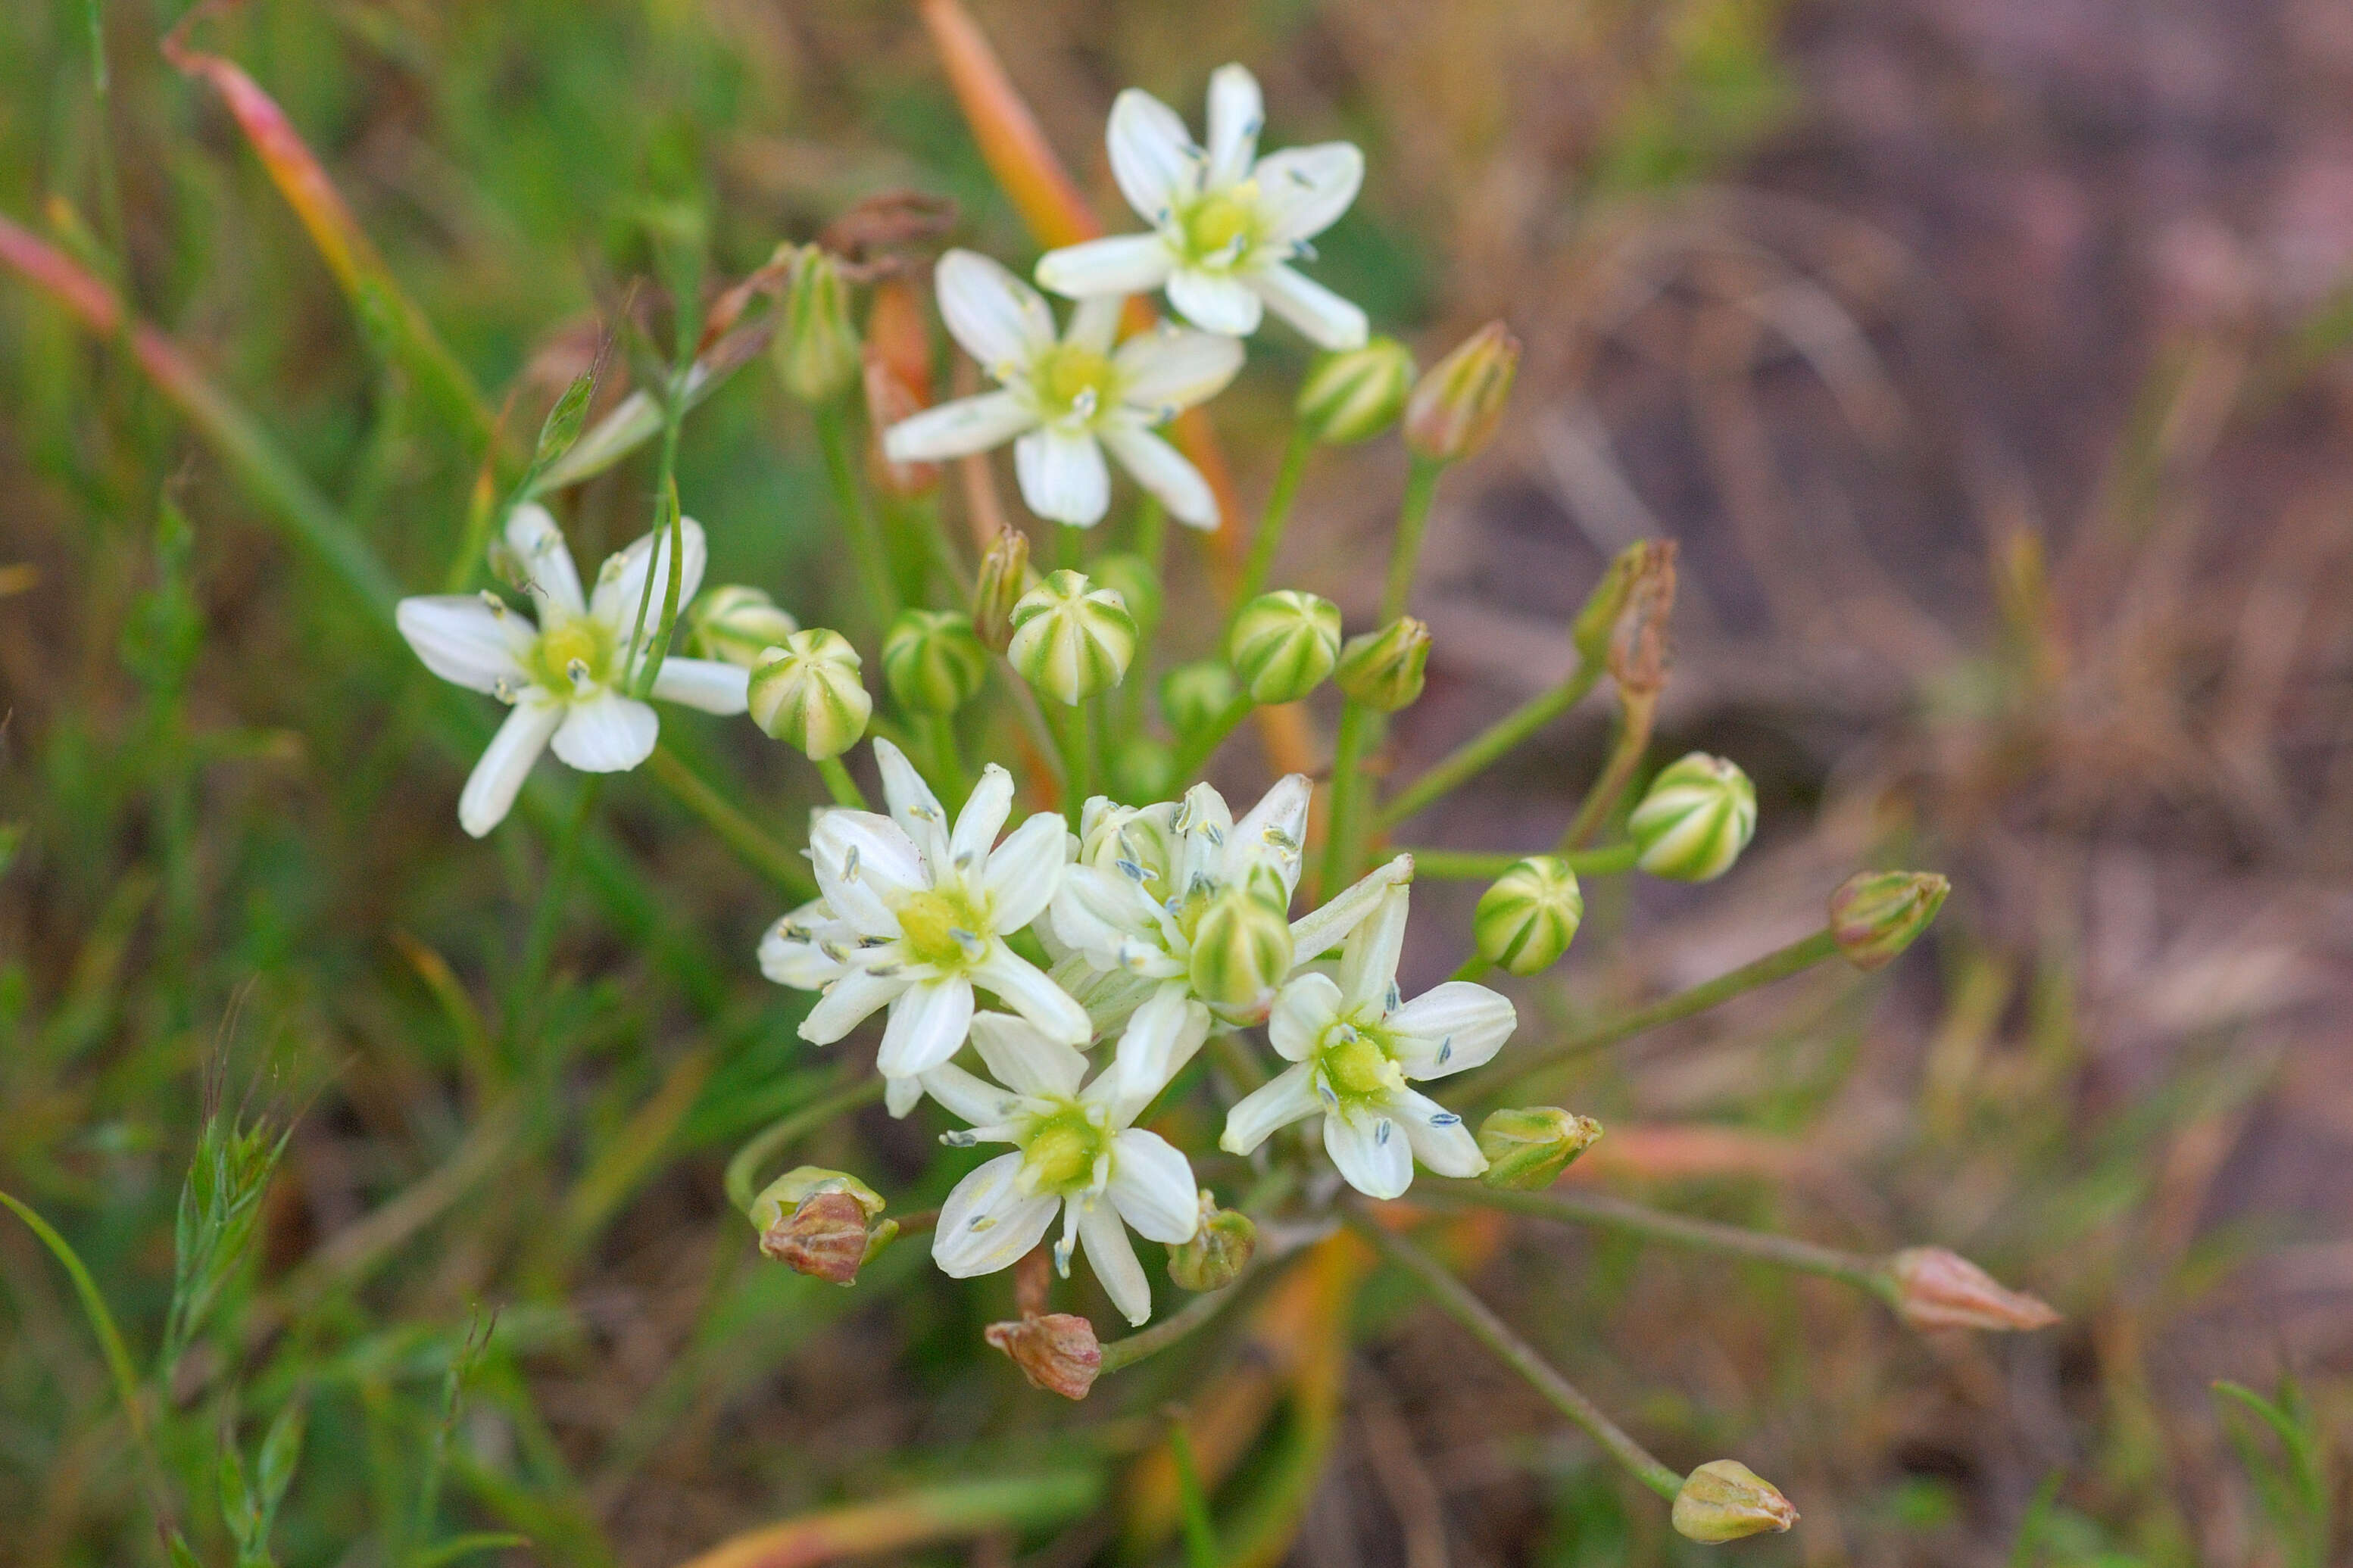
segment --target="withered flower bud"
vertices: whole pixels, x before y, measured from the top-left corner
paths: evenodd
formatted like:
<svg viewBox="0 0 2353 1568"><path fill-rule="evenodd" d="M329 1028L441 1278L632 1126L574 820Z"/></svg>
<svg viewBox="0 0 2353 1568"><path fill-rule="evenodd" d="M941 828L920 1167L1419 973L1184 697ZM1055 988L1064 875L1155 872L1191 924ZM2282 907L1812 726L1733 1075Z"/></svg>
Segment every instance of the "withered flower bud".
<svg viewBox="0 0 2353 1568"><path fill-rule="evenodd" d="M1674 1530L1688 1539L1706 1544L1718 1544L1767 1531L1787 1531L1799 1519L1798 1511L1779 1490L1736 1460L1715 1460L1700 1466L1686 1478L1673 1502L1671 1518Z"/></svg>
<svg viewBox="0 0 2353 1568"><path fill-rule="evenodd" d="M797 1271L843 1286L853 1284L860 1268L874 1249L876 1237L869 1227L885 1202L855 1176L814 1166L801 1166L785 1173L765 1188L753 1204L749 1215L759 1233L761 1252ZM896 1233L895 1224L885 1221L884 1242Z"/></svg>
<svg viewBox="0 0 2353 1568"><path fill-rule="evenodd" d="M2061 1315L2038 1298L2005 1289L1974 1263L1944 1247L1924 1247L1903 1249L1888 1259L1886 1268L1894 1310L1907 1325L1919 1330L1955 1328L1995 1331L2040 1330L2061 1321Z"/></svg>
<svg viewBox="0 0 2353 1568"><path fill-rule="evenodd" d="M1247 1266L1255 1250L1256 1226L1245 1213L1219 1208L1208 1189L1198 1192L1198 1223L1194 1237L1181 1244L1166 1244L1169 1278L1182 1289L1196 1291L1215 1290L1231 1283Z"/></svg>
<svg viewBox="0 0 2353 1568"><path fill-rule="evenodd" d="M1056 1312L1027 1315L1018 1320L990 1324L984 1330L985 1342L1007 1354L1032 1385L1076 1401L1085 1398L1101 1369L1102 1349L1090 1321L1078 1315Z"/></svg>

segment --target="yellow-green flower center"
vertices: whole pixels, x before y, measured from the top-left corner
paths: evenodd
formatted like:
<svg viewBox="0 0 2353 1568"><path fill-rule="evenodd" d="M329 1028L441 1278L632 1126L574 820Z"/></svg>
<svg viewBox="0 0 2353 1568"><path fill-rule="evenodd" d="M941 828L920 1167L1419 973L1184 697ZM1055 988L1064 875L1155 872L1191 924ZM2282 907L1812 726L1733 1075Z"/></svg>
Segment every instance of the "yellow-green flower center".
<svg viewBox="0 0 2353 1568"><path fill-rule="evenodd" d="M1247 185L1208 194L1187 207L1179 221L1187 249L1196 260L1225 256L1234 260L1246 254L1256 241L1257 208L1253 191Z"/></svg>
<svg viewBox="0 0 2353 1568"><path fill-rule="evenodd" d="M1036 395L1050 419L1075 413L1084 417L1112 406L1116 397L1116 372L1111 357L1079 344L1060 344L1045 352L1033 367L1031 381Z"/></svg>
<svg viewBox="0 0 2353 1568"><path fill-rule="evenodd" d="M1325 1083L1342 1100L1369 1100L1382 1098L1406 1087L1403 1071L1384 1048L1372 1031L1344 1022L1335 1024L1325 1034L1317 1062Z"/></svg>
<svg viewBox="0 0 2353 1568"><path fill-rule="evenodd" d="M906 948L919 961L944 969L960 969L979 956L984 942L985 918L959 889L948 889L916 892L894 910Z"/></svg>
<svg viewBox="0 0 2353 1568"><path fill-rule="evenodd" d="M1109 1136L1109 1128L1089 1114L1086 1107L1071 1103L1033 1123L1024 1152L1024 1173L1032 1191L1066 1196L1091 1187L1095 1165L1104 1152Z"/></svg>
<svg viewBox="0 0 2353 1568"><path fill-rule="evenodd" d="M577 617L558 622L543 631L533 646L529 662L538 684L558 696L572 692L579 685L604 685L614 649L612 637L601 622L592 617Z"/></svg>

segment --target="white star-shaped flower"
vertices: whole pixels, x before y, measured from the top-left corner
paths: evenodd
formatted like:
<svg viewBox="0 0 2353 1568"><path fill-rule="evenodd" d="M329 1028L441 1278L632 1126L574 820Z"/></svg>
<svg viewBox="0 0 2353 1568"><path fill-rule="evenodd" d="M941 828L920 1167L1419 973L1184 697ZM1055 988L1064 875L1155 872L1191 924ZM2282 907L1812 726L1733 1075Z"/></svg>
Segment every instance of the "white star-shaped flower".
<svg viewBox="0 0 2353 1568"><path fill-rule="evenodd" d="M552 747L560 761L586 773L632 770L652 752L659 721L649 705L627 695L650 650L668 586L670 531L641 538L603 563L592 595L586 595L557 523L543 508L528 502L514 509L505 527L505 542L523 574L522 588L537 609L537 621L515 612L495 595L410 596L396 605L397 628L430 670L450 682L495 695L513 707L463 787L458 812L467 833L482 837L503 819L541 751ZM747 672L729 663L672 656L664 658L649 690L654 698L720 714L746 711ZM691 519L682 519L679 605L682 609L701 585L706 552L703 531ZM638 622L650 572L651 599Z"/></svg>
<svg viewBox="0 0 2353 1568"><path fill-rule="evenodd" d="M1198 1225L1198 1191L1186 1156L1155 1134L1131 1125L1166 1081L1125 1087L1108 1070L1082 1088L1087 1060L1077 1049L1049 1038L1022 1019L985 1012L972 1020L971 1039L1003 1089L951 1064L926 1072L923 1087L937 1102L972 1125L942 1140L953 1146L1009 1142L1017 1149L983 1163L957 1184L942 1208L933 1244L934 1259L952 1278L970 1278L1008 1268L1037 1247L1060 1212L1064 1226L1053 1258L1066 1278L1074 1248L1081 1247L1113 1303L1134 1325L1150 1318L1151 1289L1126 1234L1130 1227L1148 1240L1177 1245L1192 1238Z"/></svg>
<svg viewBox="0 0 2353 1568"><path fill-rule="evenodd" d="M1045 299L997 263L970 251L950 250L939 261L934 279L943 317L957 342L1000 386L1000 390L949 402L890 426L883 437L884 455L892 462L939 461L990 449L1014 439L1018 479L1027 505L1041 517L1084 528L1101 521L1110 505L1105 448L1179 521L1204 530L1219 525L1217 500L1201 473L1153 428L1220 391L1240 369L1244 353L1232 339L1162 325L1115 345L1122 300L1107 296L1081 301L1059 339Z"/></svg>
<svg viewBox="0 0 2353 1568"><path fill-rule="evenodd" d="M1476 1176L1488 1163L1461 1117L1408 1086L1409 1080L1428 1080L1474 1068L1493 1058L1516 1026L1515 1012L1508 998L1473 983L1451 980L1408 1002L1400 1002L1395 978L1407 920L1409 888L1396 885L1345 943L1337 980L1318 971L1298 974L1282 988L1269 1020L1269 1039L1292 1067L1232 1106L1219 1143L1226 1151L1247 1155L1282 1125L1321 1115L1325 1149L1347 1183L1370 1197L1391 1200L1409 1190L1415 1160L1443 1176Z"/></svg>
<svg viewBox="0 0 2353 1568"><path fill-rule="evenodd" d="M1096 239L1048 253L1035 272L1040 285L1071 298L1118 297L1162 289L1177 314L1208 331L1244 337L1256 331L1264 310L1272 310L1324 349L1347 352L1366 343L1367 320L1360 309L1289 265L1314 253L1309 242L1344 215L1361 187L1364 157L1352 143L1331 142L1256 156L1264 115L1259 84L1246 68L1230 64L1213 72L1208 89L1207 148L1194 144L1180 116L1148 93L1129 88L1115 101L1106 135L1112 167L1124 195L1153 232Z"/></svg>

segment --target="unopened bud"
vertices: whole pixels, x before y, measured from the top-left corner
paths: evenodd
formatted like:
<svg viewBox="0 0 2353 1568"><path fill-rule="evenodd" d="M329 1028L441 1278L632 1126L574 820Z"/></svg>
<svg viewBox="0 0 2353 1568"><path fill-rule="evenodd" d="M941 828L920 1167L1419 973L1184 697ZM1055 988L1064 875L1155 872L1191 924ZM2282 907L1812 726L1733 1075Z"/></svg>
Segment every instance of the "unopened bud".
<svg viewBox="0 0 2353 1568"><path fill-rule="evenodd" d="M1471 456L1484 446L1496 429L1515 374L1521 352L1518 342L1500 321L1482 327L1424 374L1412 389L1405 412L1405 438L1410 449L1427 460L1451 463Z"/></svg>
<svg viewBox="0 0 2353 1568"><path fill-rule="evenodd" d="M1303 426L1317 440L1336 445L1364 441L1386 429L1399 417L1412 388L1416 368L1411 353L1402 343L1385 336L1375 336L1359 349L1319 356L1302 382L1295 408Z"/></svg>
<svg viewBox="0 0 2353 1568"><path fill-rule="evenodd" d="M1149 736L1136 736L1121 747L1113 761L1113 782L1120 798L1128 801L1152 801L1165 798L1175 786L1174 752L1169 744Z"/></svg>
<svg viewBox="0 0 2353 1568"><path fill-rule="evenodd" d="M1686 1538L1705 1544L1722 1543L1766 1531L1788 1531L1799 1517L1784 1494L1736 1460L1715 1460L1701 1466L1689 1475L1676 1495L1671 1515L1673 1529Z"/></svg>
<svg viewBox="0 0 2353 1568"><path fill-rule="evenodd" d="M1597 1121L1554 1107L1505 1109L1490 1114L1481 1124L1476 1142L1490 1164L1479 1178L1484 1185L1505 1191L1536 1191L1550 1187L1569 1164L1602 1136L1603 1128Z"/></svg>
<svg viewBox="0 0 2353 1568"><path fill-rule="evenodd" d="M1998 1331L2040 1330L2060 1321L2060 1314L2036 1297L2005 1289L1975 1264L1945 1247L1910 1247L1894 1254L1885 1266L1895 1311L1908 1326L1920 1330L1957 1328Z"/></svg>
<svg viewBox="0 0 2353 1568"><path fill-rule="evenodd" d="M1218 1207L1210 1192L1205 1188L1198 1193L1198 1221L1194 1237L1182 1244L1166 1244L1169 1278L1182 1289L1194 1291L1215 1290L1231 1283L1250 1262L1256 1246L1256 1226L1245 1213Z"/></svg>
<svg viewBox="0 0 2353 1568"><path fill-rule="evenodd" d="M1340 611L1331 601L1303 591L1282 590L1264 594L1244 605L1236 615L1229 645L1230 663L1255 703L1284 704L1305 698L1332 673L1339 654L1342 627Z"/></svg>
<svg viewBox="0 0 2353 1568"><path fill-rule="evenodd" d="M1151 627L1158 623L1163 605L1163 591L1159 572L1141 554L1123 552L1104 554L1092 560L1087 567L1090 577L1100 587L1117 592L1140 629Z"/></svg>
<svg viewBox="0 0 2353 1568"><path fill-rule="evenodd" d="M799 1272L845 1286L851 1284L875 1242L869 1225L884 1206L883 1200L858 1178L837 1171L804 1165L788 1172L765 1188L750 1207L750 1217L760 1237L761 1252ZM894 1235L896 1226L885 1222Z"/></svg>
<svg viewBox="0 0 2353 1568"><path fill-rule="evenodd" d="M1030 1384L1076 1401L1086 1397L1101 1368L1102 1348L1090 1321L1082 1316L1063 1313L1043 1313L990 1324L983 1331L986 1342L1008 1354Z"/></svg>
<svg viewBox="0 0 2353 1568"><path fill-rule="evenodd" d="M1418 700L1423 690L1431 639L1424 621L1407 616L1380 629L1350 638L1343 647L1335 672L1335 681L1352 700L1380 712L1397 712Z"/></svg>
<svg viewBox="0 0 2353 1568"><path fill-rule="evenodd" d="M1005 653L1012 636L1012 611L1029 585L1029 541L1024 533L1008 527L999 531L983 553L977 573L972 616L977 636L992 652Z"/></svg>
<svg viewBox="0 0 2353 1568"><path fill-rule="evenodd" d="M1176 734L1184 737L1208 729L1232 704L1240 693L1240 685L1230 668L1222 660L1208 659L1175 666L1163 676L1159 694L1162 713Z"/></svg>
<svg viewBox="0 0 2353 1568"><path fill-rule="evenodd" d="M987 677L987 655L968 616L957 612L912 608L899 614L882 640L881 658L884 679L894 702L908 711L948 715L976 695Z"/></svg>
<svg viewBox="0 0 2353 1568"><path fill-rule="evenodd" d="M1711 880L1730 868L1753 836L1757 819L1755 788L1743 771L1727 760L1694 751L1662 771L1629 816L1628 832L1639 848L1637 864L1643 871L1664 879L1694 882Z"/></svg>
<svg viewBox="0 0 2353 1568"><path fill-rule="evenodd" d="M748 698L750 714L763 731L818 762L838 756L860 739L871 713L872 700L861 683L860 656L845 637L826 628L810 628L792 633L780 647L767 649L750 673Z"/></svg>
<svg viewBox="0 0 2353 1568"><path fill-rule="evenodd" d="M1135 652L1138 630L1118 593L1094 586L1085 574L1062 569L1020 597L1012 610L1013 636L1006 652L1014 668L1037 689L1070 706L1119 683Z"/></svg>
<svg viewBox="0 0 2353 1568"><path fill-rule="evenodd" d="M712 587L700 595L687 613L687 649L694 656L751 668L767 647L779 647L798 628L798 622L760 589L736 584Z"/></svg>
<svg viewBox="0 0 2353 1568"><path fill-rule="evenodd" d="M828 402L846 391L860 374L860 344L849 315L848 288L835 259L818 246L807 246L797 254L784 309L784 318L773 342L776 363L786 387L797 399L811 404Z"/></svg>
<svg viewBox="0 0 2353 1568"><path fill-rule="evenodd" d="M1473 932L1478 952L1491 963L1514 975L1531 975L1547 968L1563 954L1580 927L1585 903L1575 870L1564 858L1539 855L1519 860L1482 893L1474 910Z"/></svg>
<svg viewBox="0 0 2353 1568"><path fill-rule="evenodd" d="M1571 640L1582 665L1590 668L1600 666L1607 655L1614 628L1627 603L1635 580L1647 570L1651 553L1662 547L1654 542L1641 541L1625 548L1613 558L1571 624Z"/></svg>
<svg viewBox="0 0 2353 1568"><path fill-rule="evenodd" d="M1234 1018L1252 1021L1263 1015L1293 964L1293 948L1286 910L1271 898L1238 885L1215 894L1197 924L1189 952L1189 977L1193 990L1201 1000Z"/></svg>
<svg viewBox="0 0 2353 1568"><path fill-rule="evenodd" d="M1951 887L1940 874L1900 872L1861 872L1838 888L1830 899L1830 928L1842 955L1866 972L1885 966L1905 951L1932 923Z"/></svg>

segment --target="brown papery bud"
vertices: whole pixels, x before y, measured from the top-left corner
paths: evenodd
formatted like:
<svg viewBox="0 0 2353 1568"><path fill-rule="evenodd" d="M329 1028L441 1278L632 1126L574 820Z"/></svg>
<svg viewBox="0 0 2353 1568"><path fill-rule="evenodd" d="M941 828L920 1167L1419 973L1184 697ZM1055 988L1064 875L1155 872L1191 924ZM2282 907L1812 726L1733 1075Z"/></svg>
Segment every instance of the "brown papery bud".
<svg viewBox="0 0 2353 1568"><path fill-rule="evenodd" d="M1624 605L1610 631L1607 655L1608 668L1621 693L1635 696L1654 695L1664 687L1672 659L1670 627L1677 584L1677 545L1672 542L1661 542L1646 550L1627 588Z"/></svg>
<svg viewBox="0 0 2353 1568"><path fill-rule="evenodd" d="M869 1246L867 1213L855 1196L844 1191L815 1194L762 1232L760 1246L763 1254L800 1272L842 1286L853 1285Z"/></svg>
<svg viewBox="0 0 2353 1568"><path fill-rule="evenodd" d="M1493 436L1516 373L1521 351L1519 342L1501 321L1488 323L1421 376L1409 397L1404 418L1406 444L1419 458L1442 464L1459 461L1482 449Z"/></svg>
<svg viewBox="0 0 2353 1568"><path fill-rule="evenodd" d="M1008 647L1012 635L1011 613L1029 587L1029 542L1026 535L1013 528L1000 530L984 552L977 574L973 609L974 627L986 646L1000 655Z"/></svg>
<svg viewBox="0 0 2353 1568"><path fill-rule="evenodd" d="M1086 1397L1101 1368L1101 1345L1089 1320L1069 1313L1043 1313L988 1325L984 1331L985 1342L1007 1354L1032 1385L1076 1401Z"/></svg>
<svg viewBox="0 0 2353 1568"><path fill-rule="evenodd" d="M1716 1460L1702 1465L1687 1477L1673 1501L1671 1518L1674 1530L1688 1539L1706 1544L1717 1544L1766 1531L1787 1531L1799 1519L1796 1510L1779 1490L1736 1460Z"/></svg>
<svg viewBox="0 0 2353 1568"><path fill-rule="evenodd" d="M1887 1276L1893 1285L1894 1310L1907 1325L1919 1330L1958 1328L1993 1331L2034 1331L2060 1322L2061 1315L2037 1297L2004 1289L1980 1268L1947 1248L1928 1247L1903 1249L1887 1260Z"/></svg>

